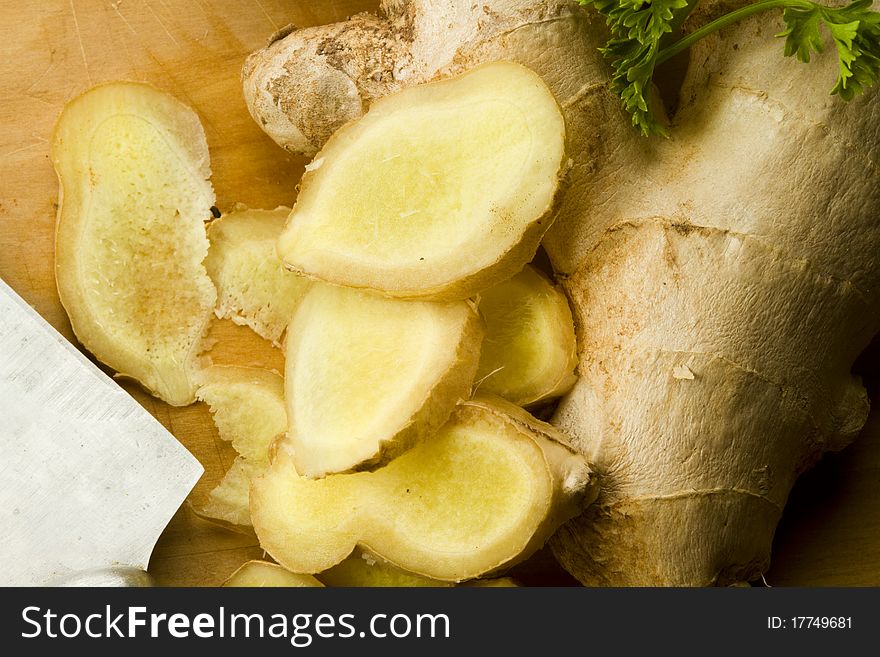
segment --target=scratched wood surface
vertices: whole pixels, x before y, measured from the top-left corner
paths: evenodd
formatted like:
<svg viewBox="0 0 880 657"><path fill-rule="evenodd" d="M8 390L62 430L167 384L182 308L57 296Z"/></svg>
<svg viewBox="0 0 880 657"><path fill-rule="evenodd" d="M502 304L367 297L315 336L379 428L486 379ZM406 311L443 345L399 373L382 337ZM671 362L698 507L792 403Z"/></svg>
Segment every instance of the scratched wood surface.
<svg viewBox="0 0 880 657"><path fill-rule="evenodd" d="M0 0L0 275L68 338L74 339L57 295L53 274L53 232L58 186L49 159L49 139L54 121L66 101L94 84L116 79L144 80L175 95L200 113L210 145L218 207L223 211L239 201L258 208L292 203L305 160L282 153L250 120L241 97L238 74L245 54L263 45L272 32L290 23L302 26L338 20L353 12L374 7L377 0L114 0L46 0L36 3ZM880 585L880 413L875 413L863 437L850 449L827 460L798 485L778 533L768 582L773 585ZM170 523L154 551L151 569L163 585L216 585L245 560L263 555L253 535L228 531L197 518L185 504ZM203 405L172 409L131 386L126 388L197 456L207 471L189 499L198 506L233 461L229 448L218 439ZM244 329L219 321L211 328L218 345L213 354L216 361L280 368L281 355ZM566 583L566 578L545 554L534 560L520 576L531 583Z"/></svg>

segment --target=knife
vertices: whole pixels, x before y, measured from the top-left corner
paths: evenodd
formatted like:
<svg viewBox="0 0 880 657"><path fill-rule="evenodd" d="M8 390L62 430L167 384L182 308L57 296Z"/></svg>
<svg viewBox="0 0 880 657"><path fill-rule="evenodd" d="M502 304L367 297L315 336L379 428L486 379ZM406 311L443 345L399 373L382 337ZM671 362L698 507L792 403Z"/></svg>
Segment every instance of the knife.
<svg viewBox="0 0 880 657"><path fill-rule="evenodd" d="M35 311L0 279L0 529L0 586L98 585L148 585L147 564L156 540L204 471L201 465L160 423L35 312Z"/></svg>

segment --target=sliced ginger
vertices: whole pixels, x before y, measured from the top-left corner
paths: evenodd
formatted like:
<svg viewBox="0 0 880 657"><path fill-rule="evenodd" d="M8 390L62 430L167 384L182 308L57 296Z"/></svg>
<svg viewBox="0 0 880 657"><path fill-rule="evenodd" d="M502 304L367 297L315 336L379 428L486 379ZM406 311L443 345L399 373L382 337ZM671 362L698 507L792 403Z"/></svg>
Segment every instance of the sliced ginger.
<svg viewBox="0 0 880 657"><path fill-rule="evenodd" d="M572 316L565 294L533 267L527 265L520 273L482 293L479 308L487 326L477 376L480 391L496 394L520 406L528 405L562 395L570 389L576 380L574 370L577 364L577 344Z"/></svg>
<svg viewBox="0 0 880 657"><path fill-rule="evenodd" d="M433 579L405 571L381 559L357 549L348 557L336 565L317 575L317 578L327 586L336 587L405 587L409 588L424 587L447 587L454 586L453 582L444 581Z"/></svg>
<svg viewBox="0 0 880 657"><path fill-rule="evenodd" d="M370 466L389 460L436 431L446 421L458 401L468 397L477 367L483 330L481 320L471 303L462 301L448 303L396 300L342 287L317 284L304 297L290 325L286 341L285 395L289 421L287 440L297 470L308 478Z"/></svg>
<svg viewBox="0 0 880 657"><path fill-rule="evenodd" d="M196 396L208 405L221 438L231 442L239 455L220 483L209 495L207 503L197 511L203 516L235 525L250 525L249 492L251 480L263 472L269 464L268 452L272 441L287 430L287 420L283 396L283 378L275 373L254 368L230 366L213 366L204 370L199 377L200 387Z"/></svg>
<svg viewBox="0 0 880 657"><path fill-rule="evenodd" d="M366 559L365 555L355 554L334 567L318 576L294 573L277 564L265 561L255 560L248 561L238 568L221 586L227 587L281 587L285 588L324 587L451 587L453 583L434 580L406 572L380 560ZM514 587L518 586L512 578L504 578L466 581L462 586L473 587Z"/></svg>
<svg viewBox="0 0 880 657"><path fill-rule="evenodd" d="M311 575L293 573L276 564L263 561L253 560L247 562L240 567L223 583L224 587L283 587L316 588L325 586L321 582Z"/></svg>
<svg viewBox="0 0 880 657"><path fill-rule="evenodd" d="M375 102L364 117L340 129L321 150L303 178L301 191L287 226L278 243L278 253L290 269L336 284L377 290L390 296L464 299L516 273L533 256L552 219L554 201L565 162L565 126L558 104L542 80L531 70L511 62L495 62L449 80L413 87Z"/></svg>
<svg viewBox="0 0 880 657"><path fill-rule="evenodd" d="M332 475L316 480L297 475L290 452L281 445L269 470L254 481L251 491L251 517L262 547L278 562L293 572L314 573L328 569L346 558L358 545L405 570L438 580L457 581L475 578L528 556L564 521L580 513L596 496L595 480L584 458L560 440L559 432L500 399L465 402L458 407L451 420L435 435L377 471Z"/></svg>
<svg viewBox="0 0 880 657"><path fill-rule="evenodd" d="M290 212L290 208L280 207L273 211L249 209L238 205L235 210L212 222L207 230L211 246L204 264L217 288L218 296L216 315L248 326L261 336L277 345L298 303L311 285L311 281L286 270L276 253L276 243Z"/></svg>
<svg viewBox="0 0 880 657"><path fill-rule="evenodd" d="M520 586L514 578L506 577L499 577L497 578L477 579L463 583L461 586L475 588L515 588Z"/></svg>
<svg viewBox="0 0 880 657"><path fill-rule="evenodd" d="M404 587L408 588L425 587L454 587L454 582L433 579L405 571L384 560L359 550L355 552L338 564L316 576L324 585L332 587ZM512 578L500 578L469 580L461 586L478 587L514 587L518 586Z"/></svg>
<svg viewBox="0 0 880 657"><path fill-rule="evenodd" d="M200 340L212 315L216 293L202 263L208 250L204 221L211 216L214 195L211 187L208 150L203 131L195 113L175 99L145 84L114 83L96 87L68 103L56 126L51 152L60 183L60 199L56 232L56 275L59 294L77 337L90 352L119 373L134 378L154 394L174 406L193 402Z"/></svg>
<svg viewBox="0 0 880 657"><path fill-rule="evenodd" d="M204 505L199 508L194 509L197 514L205 518L219 522L219 524L246 527L251 525L249 506L249 493L252 480L261 474L265 470L265 466L261 466L250 462L238 455L218 485L209 493L208 498Z"/></svg>
<svg viewBox="0 0 880 657"><path fill-rule="evenodd" d="M268 465L268 449L271 441L287 430L287 417L284 405L284 379L274 372L256 368L233 366L213 366L204 370L199 377L198 398L208 405L221 438L230 441L240 455L255 463Z"/></svg>

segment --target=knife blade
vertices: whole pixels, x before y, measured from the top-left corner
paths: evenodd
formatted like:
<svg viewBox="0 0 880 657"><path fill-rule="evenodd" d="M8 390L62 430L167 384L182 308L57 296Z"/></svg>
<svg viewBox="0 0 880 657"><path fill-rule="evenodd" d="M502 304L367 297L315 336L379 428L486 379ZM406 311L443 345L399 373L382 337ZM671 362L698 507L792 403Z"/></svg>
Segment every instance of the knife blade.
<svg viewBox="0 0 880 657"><path fill-rule="evenodd" d="M79 573L115 568L145 570L158 537L204 471L200 463L136 401L57 332L0 279L0 529L0 586L44 586L76 578Z"/></svg>

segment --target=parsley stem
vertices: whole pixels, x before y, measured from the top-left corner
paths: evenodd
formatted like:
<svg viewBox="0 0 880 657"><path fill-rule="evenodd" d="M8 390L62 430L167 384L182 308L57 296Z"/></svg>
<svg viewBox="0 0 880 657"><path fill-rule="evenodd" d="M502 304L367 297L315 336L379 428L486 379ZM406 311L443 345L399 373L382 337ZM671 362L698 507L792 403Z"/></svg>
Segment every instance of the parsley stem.
<svg viewBox="0 0 880 657"><path fill-rule="evenodd" d="M762 0L762 1L747 5L714 20L667 47L663 48L657 55L656 64L664 62L685 50L698 41L709 34L741 20L754 14L777 8L784 8L800 6L808 8L814 4L805 0Z"/></svg>

